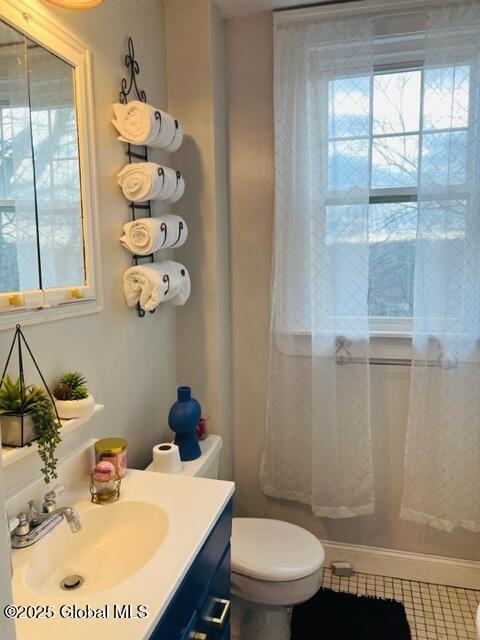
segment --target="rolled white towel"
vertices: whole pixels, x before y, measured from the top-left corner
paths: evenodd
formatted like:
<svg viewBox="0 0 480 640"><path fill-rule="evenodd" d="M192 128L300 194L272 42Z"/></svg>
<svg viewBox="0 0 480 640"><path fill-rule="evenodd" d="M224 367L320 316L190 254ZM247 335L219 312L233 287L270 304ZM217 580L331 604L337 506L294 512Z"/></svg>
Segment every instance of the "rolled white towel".
<svg viewBox="0 0 480 640"><path fill-rule="evenodd" d="M180 216L167 214L156 218L144 218L126 223L123 227L124 234L120 240L125 248L135 255L149 255L163 248L181 247L185 242L188 236L188 229L186 223Z"/></svg>
<svg viewBox="0 0 480 640"><path fill-rule="evenodd" d="M159 170L160 167L154 163L148 162L143 163L136 163L128 164L118 173L118 182L125 196L128 200L137 202L150 200L155 194L159 192L162 186L162 179Z"/></svg>
<svg viewBox="0 0 480 640"><path fill-rule="evenodd" d="M190 294L190 278L187 270L182 264L172 261L162 261L164 262L133 266L126 270L123 277L124 294L128 306L132 307L139 303L141 308L147 311L152 311L162 302L170 301L173 305L180 306L185 304Z"/></svg>
<svg viewBox="0 0 480 640"><path fill-rule="evenodd" d="M180 147L183 141L183 129L180 122L176 121L176 126L175 133L171 143L163 149L168 152L173 152L177 151Z"/></svg>
<svg viewBox="0 0 480 640"><path fill-rule="evenodd" d="M179 172L167 167L150 162L128 164L118 173L118 182L121 187L124 194L127 199L134 202L141 202L155 199L162 200L172 203L177 202L183 194L185 189L185 184L183 178Z"/></svg>
<svg viewBox="0 0 480 640"><path fill-rule="evenodd" d="M175 188L173 193L167 200L168 203L173 204L177 202L183 196L185 189L185 183L183 178L180 172L176 172L175 181Z"/></svg>
<svg viewBox="0 0 480 640"><path fill-rule="evenodd" d="M150 105L139 101L135 100L126 104L116 103L113 106L115 118L112 122L124 141L137 145L150 145L159 137L161 125L161 111Z"/></svg>
<svg viewBox="0 0 480 640"><path fill-rule="evenodd" d="M135 100L125 104L115 103L113 107L115 118L112 123L120 134L119 140L135 145L144 145L155 148L161 148L169 152L177 151L183 140L183 131L181 125L170 114L143 102Z"/></svg>

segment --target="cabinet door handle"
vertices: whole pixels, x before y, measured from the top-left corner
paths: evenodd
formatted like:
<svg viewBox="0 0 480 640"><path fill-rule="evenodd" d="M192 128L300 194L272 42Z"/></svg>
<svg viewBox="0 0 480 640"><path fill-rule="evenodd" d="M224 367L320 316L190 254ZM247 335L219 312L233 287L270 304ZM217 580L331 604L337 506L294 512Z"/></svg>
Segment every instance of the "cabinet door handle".
<svg viewBox="0 0 480 640"><path fill-rule="evenodd" d="M222 627L229 612L231 603L230 600L219 598L213 598L213 602L215 607L218 605L222 606L222 611L218 617L209 616L205 616L204 619L206 621L219 626Z"/></svg>
<svg viewBox="0 0 480 640"><path fill-rule="evenodd" d="M189 640L207 640L207 634L202 633L194 631L189 635Z"/></svg>

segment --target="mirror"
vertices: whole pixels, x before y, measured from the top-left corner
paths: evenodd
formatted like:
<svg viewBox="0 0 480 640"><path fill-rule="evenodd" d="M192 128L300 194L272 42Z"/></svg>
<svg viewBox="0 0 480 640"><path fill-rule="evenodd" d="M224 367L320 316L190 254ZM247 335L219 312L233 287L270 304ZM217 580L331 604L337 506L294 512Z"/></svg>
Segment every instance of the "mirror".
<svg viewBox="0 0 480 640"><path fill-rule="evenodd" d="M86 283L85 246L85 233L82 207L74 67L22 33L0 20L0 293L36 291L69 287L83 287Z"/></svg>

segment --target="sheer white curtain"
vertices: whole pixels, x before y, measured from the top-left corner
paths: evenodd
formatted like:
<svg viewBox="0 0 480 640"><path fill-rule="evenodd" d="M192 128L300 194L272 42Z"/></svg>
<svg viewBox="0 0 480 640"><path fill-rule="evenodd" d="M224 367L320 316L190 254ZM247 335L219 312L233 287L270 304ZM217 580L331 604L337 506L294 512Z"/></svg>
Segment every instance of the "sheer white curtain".
<svg viewBox="0 0 480 640"><path fill-rule="evenodd" d="M351 517L374 512L369 396L368 335L368 233L370 93L373 70L374 22L368 17L277 24L275 36L275 143L276 179L275 244L267 434L260 476L264 494L310 504L316 516Z"/></svg>
<svg viewBox="0 0 480 640"><path fill-rule="evenodd" d="M415 274L414 361L412 372L405 463L404 492L401 513L403 518L426 524L448 531L461 527L473 531L480 531L480 177L479 117L480 103L480 5L476 3L457 3L444 8L433 8L428 12L424 77L424 94L436 98L436 109L424 111L424 130L419 189L419 216Z"/></svg>

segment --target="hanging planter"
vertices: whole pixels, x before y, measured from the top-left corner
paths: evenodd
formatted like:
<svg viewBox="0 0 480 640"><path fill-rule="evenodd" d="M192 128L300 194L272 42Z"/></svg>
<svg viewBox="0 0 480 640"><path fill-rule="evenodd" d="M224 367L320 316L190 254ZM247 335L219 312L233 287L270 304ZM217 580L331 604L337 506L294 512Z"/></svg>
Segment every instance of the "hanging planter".
<svg viewBox="0 0 480 640"><path fill-rule="evenodd" d="M48 398L41 388L32 386L28 388L20 378L15 381L8 375L3 378L0 390L0 422L3 446L22 447L36 439L34 423L34 415L39 403L46 401Z"/></svg>
<svg viewBox="0 0 480 640"><path fill-rule="evenodd" d="M43 463L42 472L46 483L57 477L55 451L61 440L59 432L60 426L60 420L52 396L30 348L21 330L20 324L17 326L0 382L0 426L3 446L22 447L36 440L38 447L38 453ZM25 347L42 381L44 388L33 385L26 386L24 376L23 347ZM18 355L19 377L14 380L7 373L13 351L17 345Z"/></svg>

